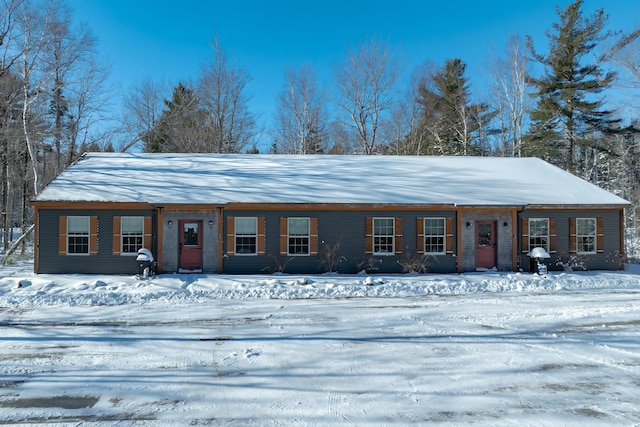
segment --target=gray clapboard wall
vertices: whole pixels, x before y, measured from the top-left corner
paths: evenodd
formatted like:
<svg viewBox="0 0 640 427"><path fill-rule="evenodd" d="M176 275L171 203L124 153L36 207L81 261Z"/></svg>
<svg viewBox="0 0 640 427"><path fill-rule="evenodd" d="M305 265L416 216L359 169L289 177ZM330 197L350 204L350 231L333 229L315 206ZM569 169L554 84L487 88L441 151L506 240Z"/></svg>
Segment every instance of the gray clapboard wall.
<svg viewBox="0 0 640 427"><path fill-rule="evenodd" d="M136 274L137 266L134 255L113 256L113 217L118 216L150 216L155 219L155 213L151 210L110 210L58 209L39 209L38 214L38 259L39 273L76 273L99 274ZM59 236L58 231L59 216L98 216L98 254L93 256L85 255L58 255L58 248ZM154 247L156 244L157 231L155 224L156 220L151 222L154 224L152 232ZM152 250L157 253L155 246Z"/></svg>
<svg viewBox="0 0 640 427"><path fill-rule="evenodd" d="M338 211L311 210L307 211L236 211L224 210L224 235L228 234L226 217L264 217L266 221L265 256L223 256L223 271L228 274L284 272L294 274L303 274L322 273L328 271L328 266L322 263L322 252L339 244L337 271L343 273L356 273L363 270L375 273L402 273L402 259L416 253L417 236L416 223L418 217L455 217L455 212L433 211L356 211L350 210ZM280 221L281 217L303 217L318 218L318 256L280 256ZM403 254L384 256L365 255L365 221L366 217L393 217L402 219ZM429 272L456 272L456 258L451 254L426 257ZM224 254L228 252L225 239Z"/></svg>

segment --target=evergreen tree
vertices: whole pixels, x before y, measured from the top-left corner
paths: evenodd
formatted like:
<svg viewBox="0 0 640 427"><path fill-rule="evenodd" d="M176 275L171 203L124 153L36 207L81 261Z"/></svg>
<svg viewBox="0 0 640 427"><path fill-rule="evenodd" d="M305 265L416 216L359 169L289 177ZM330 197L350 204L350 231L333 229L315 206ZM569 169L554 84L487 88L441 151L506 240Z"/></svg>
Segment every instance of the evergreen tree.
<svg viewBox="0 0 640 427"><path fill-rule="evenodd" d="M486 140L482 137L489 133L488 124L495 113L490 111L488 105L482 103L474 104L470 103L471 96L467 77L465 76L466 64L459 58L446 60L443 68L432 73L429 79L425 79L418 87L418 101L421 105L422 111L419 127L416 131L422 135L425 141L423 154L456 155L480 155L487 153Z"/></svg>
<svg viewBox="0 0 640 427"><path fill-rule="evenodd" d="M598 57L594 51L598 44L615 34L604 30L608 18L603 9L598 9L592 17L583 17L581 9L584 0L577 0L563 10L557 8L560 22L552 24L552 30L547 32L549 43L549 51L546 56L535 51L531 37L527 36L527 44L534 59L545 67L543 77L529 79L535 88L533 96L537 97L537 102L531 114L531 125L525 140L525 154L542 157L570 171L580 173L584 171L584 162L592 150L606 150L606 139L602 136L619 120L614 117L614 111L604 108L604 100L596 96L610 86L615 76L614 71L605 71L602 66L605 56Z"/></svg>
<svg viewBox="0 0 640 427"><path fill-rule="evenodd" d="M145 152L212 152L213 148L211 141L213 132L205 111L200 105L199 100L193 90L181 83L174 89L171 99L165 101L165 108L160 118L153 128L142 137Z"/></svg>

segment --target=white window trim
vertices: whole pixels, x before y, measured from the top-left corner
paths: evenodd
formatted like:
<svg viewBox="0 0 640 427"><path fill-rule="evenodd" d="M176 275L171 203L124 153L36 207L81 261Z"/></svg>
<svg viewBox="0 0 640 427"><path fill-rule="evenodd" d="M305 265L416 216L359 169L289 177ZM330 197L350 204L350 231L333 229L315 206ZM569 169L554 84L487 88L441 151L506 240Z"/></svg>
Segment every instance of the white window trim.
<svg viewBox="0 0 640 427"><path fill-rule="evenodd" d="M394 256L396 252L395 243L395 217L372 217L372 231L371 229L372 236L372 247L373 255L378 256ZM388 220L392 220L392 234L390 235L391 239L392 245L392 252L375 252L376 246L375 241L376 237L375 228L376 230L375 224L376 220ZM379 235L377 236L388 237L389 235Z"/></svg>
<svg viewBox="0 0 640 427"><path fill-rule="evenodd" d="M536 246L532 246L531 239L536 236L533 236L531 232L531 222L533 221L544 220L547 222L547 233L546 237L547 239L547 243L545 249L547 253L551 253L550 250L550 240L551 236L550 223L550 219L548 218L529 218L528 226L529 228L528 232L529 246L529 250L533 249L533 247L538 247Z"/></svg>
<svg viewBox="0 0 640 427"><path fill-rule="evenodd" d="M289 256L302 257L306 257L310 256L311 252L311 222L310 217L287 217L287 255ZM307 253L290 253L289 251L290 247L289 240L292 237L296 238L297 237L304 237L306 236L308 240L307 250L308 249ZM307 220L307 235L291 235L289 232L291 228L290 221L292 219L303 219Z"/></svg>
<svg viewBox="0 0 640 427"><path fill-rule="evenodd" d="M447 239L446 218L444 217L424 217L423 220L423 227L424 231L423 242L424 247L423 248L425 255L433 255L435 256L446 255L447 251L446 243ZM442 220L444 232L442 236L443 240L443 252L431 252L427 251L427 237L432 237L434 236L439 237L439 235L427 234L426 220Z"/></svg>
<svg viewBox="0 0 640 427"><path fill-rule="evenodd" d="M91 251L91 216L79 216L67 216L67 231L66 236L67 242L66 246L67 256L89 256ZM88 240L87 251L86 253L73 253L69 252L69 237L82 237L86 236ZM88 224L86 235L84 233L82 234L73 233L69 232L69 223L71 218L86 218L88 221L87 226Z"/></svg>
<svg viewBox="0 0 640 427"><path fill-rule="evenodd" d="M598 240L597 227L598 227L597 218L589 217L587 218L576 218L576 234L575 236L576 254L581 255L592 255L597 254L597 238ZM578 222L584 220L592 221L594 225L594 232L592 236L588 235L580 234L578 232L579 229ZM579 248L578 240L580 236L593 237L593 251L580 251Z"/></svg>
<svg viewBox="0 0 640 427"><path fill-rule="evenodd" d="M234 217L234 256L246 256L250 257L258 255L258 217ZM237 237L251 237L252 235L255 239L255 253L241 253L237 252L238 247L237 244ZM253 219L255 222L255 234L238 234L236 230L237 230L237 218L244 219Z"/></svg>
<svg viewBox="0 0 640 427"><path fill-rule="evenodd" d="M127 216L120 218L120 256L124 256L129 257L138 255L137 252L124 252L124 239L125 235L124 235L122 223L125 218L131 219L132 218L138 219L138 218L142 220L142 235L141 233L142 241L142 247L144 247L144 238L145 234L144 225L144 216Z"/></svg>

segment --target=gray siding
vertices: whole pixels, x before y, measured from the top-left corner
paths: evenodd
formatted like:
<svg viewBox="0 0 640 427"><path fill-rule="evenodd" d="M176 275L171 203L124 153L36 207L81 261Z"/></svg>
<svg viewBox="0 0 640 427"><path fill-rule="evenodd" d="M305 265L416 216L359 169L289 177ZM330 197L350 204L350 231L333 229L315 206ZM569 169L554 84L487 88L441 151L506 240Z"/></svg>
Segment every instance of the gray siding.
<svg viewBox="0 0 640 427"><path fill-rule="evenodd" d="M581 211L577 210L565 211L540 211L526 210L521 213L520 218L554 218L556 222L556 230L557 240L556 244L557 252L546 262L549 269L559 271L563 269L561 263L576 262L583 265L590 270L616 270L620 268L621 256L620 250L621 246L620 214L619 210L597 210ZM591 255L579 255L572 257L570 253L570 232L569 228L570 218L603 218L603 252ZM524 271L529 271L529 258L526 254L519 250L520 268ZM522 237L521 225L519 225L519 249Z"/></svg>
<svg viewBox="0 0 640 427"><path fill-rule="evenodd" d="M38 241L38 273L69 273L98 274L135 274L137 270L136 257L131 255L125 256L113 256L113 216L156 216L152 210L71 210L41 209L37 212L39 216ZM98 216L98 254L94 256L63 256L58 254L58 225L60 216ZM157 253L156 247L157 243L157 232L154 227L152 231L153 239L153 253Z"/></svg>
<svg viewBox="0 0 640 427"><path fill-rule="evenodd" d="M417 240L416 222L418 217L444 217L455 218L455 212L417 211L307 211L233 211L225 210L224 215L224 252L223 271L229 274L282 272L296 274L316 274L328 271L327 265L322 262L327 248L333 248L339 244L337 271L343 273L356 273L363 270L372 273L402 273L402 262L405 257L415 256ZM264 217L266 222L265 256L228 256L226 247L227 223L226 217ZM313 217L318 219L318 256L279 256L280 237L280 217ZM393 217L402 218L403 254L390 256L365 255L365 221L366 217ZM456 257L452 255L427 257L428 271L435 272L456 272Z"/></svg>
<svg viewBox="0 0 640 427"><path fill-rule="evenodd" d="M420 217L443 217L453 219L456 225L456 211L378 211L373 209L366 211L347 210L341 211L309 210L305 211L224 211L224 218L218 218L218 211L165 211L163 226L163 271L170 272L177 270L177 227L168 228L167 220L189 219L203 219L203 272L221 271L229 274L282 272L296 274L315 274L329 271L329 266L324 261L327 248L338 247L336 271L343 273L356 273L363 270L369 273L399 273L403 271L402 263L409 258L419 258L416 248L417 240L416 220ZM569 218L590 217L603 219L603 252L591 255L579 255L577 261L583 263L587 269L616 269L620 267L621 229L620 210L562 210L558 211L546 210L535 211L526 209L518 214L518 224L512 224L508 212L462 212L461 248L456 247L458 240L457 231L453 229L454 254L426 257L427 271L437 273L456 272L458 258L455 254L462 254L462 271L475 270L474 232L464 224L480 220L489 219L498 221L497 267L501 270L518 269L529 272L529 257L520 250L522 237L521 218L553 218L556 222L556 251L547 263L551 270L562 270L561 262L569 262ZM96 210L40 209L38 235L38 273L135 274L137 267L134 256L113 256L113 216L150 216L154 219L152 251L157 254L157 223L154 210ZM58 217L71 215L98 216L98 254L94 256L63 256L58 254ZM227 255L227 218L236 216L264 217L266 221L265 256ZM280 218L296 216L318 218L318 256L280 256ZM365 220L369 217L394 217L402 219L402 254L387 256L365 254ZM219 243L217 233L219 220L223 220L223 266L217 265ZM518 266L512 266L512 249L518 251Z"/></svg>

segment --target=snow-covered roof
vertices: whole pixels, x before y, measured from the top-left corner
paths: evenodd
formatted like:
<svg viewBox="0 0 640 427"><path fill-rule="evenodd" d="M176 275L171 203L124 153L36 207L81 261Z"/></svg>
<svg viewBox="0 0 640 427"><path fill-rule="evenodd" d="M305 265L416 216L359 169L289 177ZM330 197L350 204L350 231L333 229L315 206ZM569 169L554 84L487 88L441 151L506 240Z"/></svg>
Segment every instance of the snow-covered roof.
<svg viewBox="0 0 640 427"><path fill-rule="evenodd" d="M182 154L90 153L65 170L36 197L36 202L54 201L109 202L146 202L157 205L168 204L285 203L411 204L441 204L463 206L589 205L628 205L627 201L565 171L537 158L388 156Z"/></svg>

